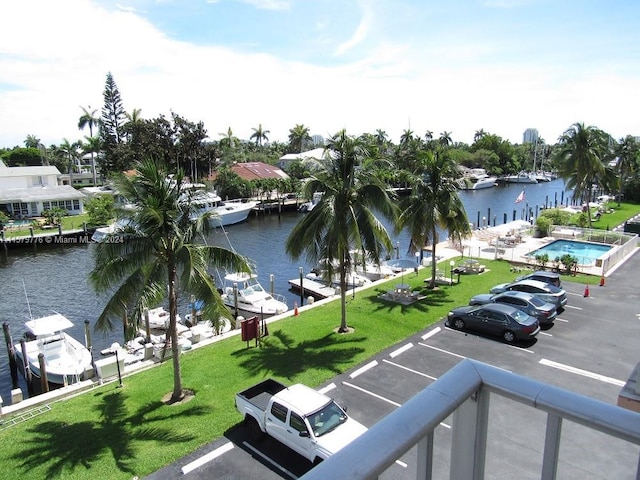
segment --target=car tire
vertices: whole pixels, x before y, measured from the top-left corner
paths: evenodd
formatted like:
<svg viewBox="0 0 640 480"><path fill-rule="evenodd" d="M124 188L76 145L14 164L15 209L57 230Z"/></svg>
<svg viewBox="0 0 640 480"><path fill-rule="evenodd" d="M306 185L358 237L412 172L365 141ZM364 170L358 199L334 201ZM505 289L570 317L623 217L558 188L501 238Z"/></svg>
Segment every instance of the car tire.
<svg viewBox="0 0 640 480"><path fill-rule="evenodd" d="M504 331L502 336L506 343L512 343L514 342L516 338L515 334L511 331L509 330L505 330L507 331Z"/></svg>
<svg viewBox="0 0 640 480"><path fill-rule="evenodd" d="M465 324L463 319L459 318L454 318L452 322L452 326L456 329L458 330L462 330L465 328Z"/></svg>

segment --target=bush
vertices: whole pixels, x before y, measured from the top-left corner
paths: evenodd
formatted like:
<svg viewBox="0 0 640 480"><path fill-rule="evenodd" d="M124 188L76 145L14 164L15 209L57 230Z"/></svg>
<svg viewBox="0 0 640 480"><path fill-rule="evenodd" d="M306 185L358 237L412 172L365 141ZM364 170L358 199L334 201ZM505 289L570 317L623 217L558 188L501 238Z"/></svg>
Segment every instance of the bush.
<svg viewBox="0 0 640 480"><path fill-rule="evenodd" d="M540 237L546 237L549 233L550 228L552 224L552 223L549 218L548 218L544 216L539 216L536 221L536 228L538 232Z"/></svg>
<svg viewBox="0 0 640 480"><path fill-rule="evenodd" d="M558 225L568 225L571 215L569 212L559 209L556 208L552 209L546 209L541 212L538 219L543 218L547 219L551 224Z"/></svg>
<svg viewBox="0 0 640 480"><path fill-rule="evenodd" d="M99 195L94 197L85 203L85 210L88 215L88 223L91 225L96 226L108 224L114 218L114 198L110 195Z"/></svg>

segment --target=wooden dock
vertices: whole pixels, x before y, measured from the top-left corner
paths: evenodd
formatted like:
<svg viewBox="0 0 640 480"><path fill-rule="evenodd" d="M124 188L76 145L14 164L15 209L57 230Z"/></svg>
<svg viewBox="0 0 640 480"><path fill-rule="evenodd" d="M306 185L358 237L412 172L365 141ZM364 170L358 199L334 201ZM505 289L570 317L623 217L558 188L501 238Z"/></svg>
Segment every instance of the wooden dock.
<svg viewBox="0 0 640 480"><path fill-rule="evenodd" d="M323 299L336 295L336 289L313 280L303 279L303 296L310 295L318 299ZM300 279L295 279L289 280L289 284L292 289L299 292L301 290Z"/></svg>

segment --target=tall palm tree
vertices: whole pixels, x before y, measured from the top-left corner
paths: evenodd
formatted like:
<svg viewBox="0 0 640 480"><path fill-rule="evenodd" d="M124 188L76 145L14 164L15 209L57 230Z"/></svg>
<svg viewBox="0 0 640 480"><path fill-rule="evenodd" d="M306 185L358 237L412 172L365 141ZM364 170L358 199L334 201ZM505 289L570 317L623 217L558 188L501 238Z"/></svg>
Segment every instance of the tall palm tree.
<svg viewBox="0 0 640 480"><path fill-rule="evenodd" d="M640 156L640 145L633 136L627 135L623 140L622 138L616 147L615 152L617 156L617 168L619 175L618 205L620 205L623 185L627 175L632 174L637 167Z"/></svg>
<svg viewBox="0 0 640 480"><path fill-rule="evenodd" d="M599 129L592 126L586 126L582 123L575 123L563 133L559 140L556 156L559 166L558 172L560 177L564 179L567 187L573 190L576 197L585 199L587 206L587 214L589 229L592 225L591 211L588 207L591 202L594 183L606 188L612 188L617 181L614 171L603 162L608 152L608 144L609 136Z"/></svg>
<svg viewBox="0 0 640 480"><path fill-rule="evenodd" d="M300 154L306 146L311 142L310 130L302 124L296 124L295 127L289 130L289 142L291 150L292 150Z"/></svg>
<svg viewBox="0 0 640 480"><path fill-rule="evenodd" d="M389 233L376 216L376 212L391 220L395 219L395 208L382 183L367 170L357 168L359 163L369 154L362 144L342 130L329 139L326 149L329 153L324 161L318 161L310 179L305 186L305 193L310 197L315 192L323 192L322 199L293 229L287 239L285 248L288 255L295 260L305 253L308 260L314 263L322 261L326 268L325 275L329 280L338 274L341 296L341 322L338 332L347 332L346 311L347 274L352 270L351 248L366 252L375 263L379 264L383 253L393 248Z"/></svg>
<svg viewBox="0 0 640 480"><path fill-rule="evenodd" d="M457 186L456 179L460 176L457 164L439 149L435 150L421 150L418 155L417 163L420 167L419 171L411 175L411 194L404 200L402 210L398 219L397 231L407 228L410 234L410 249L412 253L418 252L431 241L432 245L432 263L431 288L435 288L436 270L437 264L436 260L437 230L438 226L448 231L450 237L457 239L467 236L471 233L465 209L457 193Z"/></svg>
<svg viewBox="0 0 640 480"><path fill-rule="evenodd" d="M137 174L132 177L120 177L116 184L119 193L130 202L130 207L119 212L119 218L131 225L123 231L124 242L102 242L96 245L94 253L94 267L89 277L97 292L108 292L112 295L96 324L96 330L106 331L113 328L112 318L121 319L133 310L133 318L138 320L144 308L152 308L168 296L170 323L168 333L172 353L174 382L171 400L178 401L184 396L177 331L177 299L179 289L204 301L204 314L210 318L231 317L223 303L207 268L211 266L243 271L249 271L246 259L232 251L219 247L209 246L201 242L210 227L210 212L198 216L194 201L199 193L185 189L184 175L181 170L168 182L166 165L147 159L136 165Z"/></svg>
<svg viewBox="0 0 640 480"><path fill-rule="evenodd" d="M444 147L449 147L452 143L451 132L444 131L440 134L439 141L440 145Z"/></svg>
<svg viewBox="0 0 640 480"><path fill-rule="evenodd" d="M234 148L236 144L238 139L234 135L230 126L226 133L219 133L219 135L223 137L219 142L219 144L222 148L226 148L230 150Z"/></svg>
<svg viewBox="0 0 640 480"><path fill-rule="evenodd" d="M24 144L26 148L38 148L41 144L41 140L36 136L32 134L29 134L24 141Z"/></svg>
<svg viewBox="0 0 640 480"><path fill-rule="evenodd" d="M255 143L257 147L261 147L262 145L262 141L268 141L268 134L271 132L268 130L263 130L262 126L263 125L259 124L258 128L252 128L252 129L254 133L250 136L250 140L251 140L255 139Z"/></svg>
<svg viewBox="0 0 640 480"><path fill-rule="evenodd" d="M63 142L58 146L58 150L61 155L65 158L68 168L69 180L69 184L73 187L73 173L74 167L78 160L80 144L79 142L75 142L71 143L67 138L63 138Z"/></svg>
<svg viewBox="0 0 640 480"><path fill-rule="evenodd" d="M414 133L411 129L405 129L402 134L400 138L400 145L405 147L409 145L412 142Z"/></svg>
<svg viewBox="0 0 640 480"><path fill-rule="evenodd" d="M101 118L97 116L97 110L95 109L91 110L90 105L88 108L80 107L82 109L83 113L79 119L78 126L79 130L84 130L85 126L89 128L89 137L93 139L93 128L98 126ZM94 152L91 150L91 158L92 174L93 186L96 186L97 182L94 156Z"/></svg>
<svg viewBox="0 0 640 480"><path fill-rule="evenodd" d="M474 142L476 142L482 138L486 135L486 132L483 130L485 129L478 129L474 134Z"/></svg>

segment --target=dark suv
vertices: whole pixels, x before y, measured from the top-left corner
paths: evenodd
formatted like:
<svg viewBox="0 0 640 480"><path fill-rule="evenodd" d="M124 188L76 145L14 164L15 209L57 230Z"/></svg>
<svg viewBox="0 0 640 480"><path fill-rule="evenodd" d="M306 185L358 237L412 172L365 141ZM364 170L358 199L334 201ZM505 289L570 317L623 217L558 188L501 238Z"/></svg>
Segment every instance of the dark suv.
<svg viewBox="0 0 640 480"><path fill-rule="evenodd" d="M526 279L540 281L561 288L561 281L560 276L558 273L547 271L536 271L531 273L517 277L515 281L525 280Z"/></svg>

